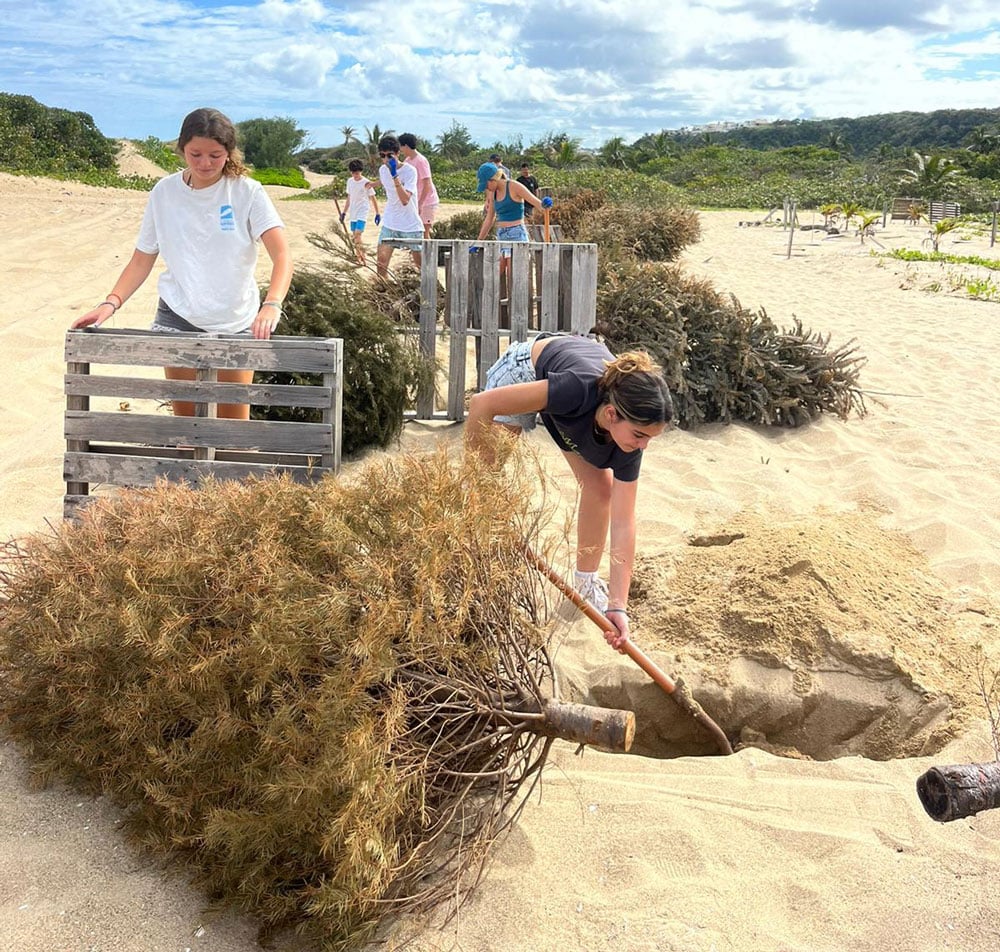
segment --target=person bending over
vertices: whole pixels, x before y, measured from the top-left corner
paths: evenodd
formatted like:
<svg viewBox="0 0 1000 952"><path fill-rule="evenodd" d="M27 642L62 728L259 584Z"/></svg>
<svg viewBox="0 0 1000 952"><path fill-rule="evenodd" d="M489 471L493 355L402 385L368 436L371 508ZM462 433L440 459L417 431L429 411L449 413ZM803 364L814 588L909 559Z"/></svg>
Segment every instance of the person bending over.
<svg viewBox="0 0 1000 952"><path fill-rule="evenodd" d="M495 422L518 434L535 428L537 414L562 452L581 490L577 520L576 589L613 623L617 630L605 632L606 641L619 650L629 636L628 599L635 554L635 509L638 480L644 448L667 429L675 414L668 387L659 368L645 351L631 351L615 357L603 344L584 336L540 335L533 341L513 343L488 372L486 389L471 398L466 425L466 445L489 463L494 463L490 428ZM610 529L610 576L607 584L597 575Z"/></svg>

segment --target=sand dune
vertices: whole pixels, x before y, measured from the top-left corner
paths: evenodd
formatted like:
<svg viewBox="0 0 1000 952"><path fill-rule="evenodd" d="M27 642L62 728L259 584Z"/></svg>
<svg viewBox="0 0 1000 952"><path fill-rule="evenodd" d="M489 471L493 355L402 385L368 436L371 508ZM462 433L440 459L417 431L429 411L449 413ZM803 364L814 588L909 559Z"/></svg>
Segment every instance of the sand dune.
<svg viewBox="0 0 1000 952"><path fill-rule="evenodd" d="M703 213L704 238L685 255L686 266L785 324L795 316L839 345L854 339L869 363L862 374L869 414L845 421L829 418L797 431L714 425L656 440L646 458L639 499L641 564L636 637L669 670L682 673L714 716L750 744L734 756L661 760L558 748L541 791L502 845L477 893L454 920L426 922L412 947L421 952L588 952L943 949L994 952L1000 940L995 881L1000 871L1000 811L943 826L928 819L916 799L913 782L931 764L992 759L971 665L977 643L1000 650L995 593L1000 582L1000 452L995 416L1000 308L947 290L969 266L910 264L871 256L872 244L799 231L787 258L787 233L774 227L738 228L749 212ZM5 360L0 463L0 538L21 537L61 515L62 339L70 319L101 299L130 253L145 199L143 194L0 175L0 258L4 266L0 335ZM236 914L208 912L204 898L123 840L112 804L63 789L32 790L27 765L12 744L0 746L0 949L248 952L255 947L255 924ZM634 704L649 748L669 747L672 706L582 622L559 631L558 661L569 692ZM281 203L298 261L317 254L304 235L327 228L334 216L319 202ZM117 317L119 326L146 326L154 310L155 286L150 281ZM994 257L987 235L960 228L944 250ZM923 231L896 222L876 236L881 245L918 247ZM408 424L401 448L422 447L460 432ZM743 533L728 546L692 548L689 537L720 532ZM551 473L561 477L563 463L539 434L532 442Z"/></svg>

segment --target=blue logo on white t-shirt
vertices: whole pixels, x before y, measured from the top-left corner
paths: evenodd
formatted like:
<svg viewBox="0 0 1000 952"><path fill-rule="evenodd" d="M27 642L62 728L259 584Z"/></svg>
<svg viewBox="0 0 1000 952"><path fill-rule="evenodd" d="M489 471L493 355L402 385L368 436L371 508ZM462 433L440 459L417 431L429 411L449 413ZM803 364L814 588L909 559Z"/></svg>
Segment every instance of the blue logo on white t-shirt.
<svg viewBox="0 0 1000 952"><path fill-rule="evenodd" d="M220 229L223 231L235 231L235 213L232 205L228 204L220 205L219 217L220 223Z"/></svg>

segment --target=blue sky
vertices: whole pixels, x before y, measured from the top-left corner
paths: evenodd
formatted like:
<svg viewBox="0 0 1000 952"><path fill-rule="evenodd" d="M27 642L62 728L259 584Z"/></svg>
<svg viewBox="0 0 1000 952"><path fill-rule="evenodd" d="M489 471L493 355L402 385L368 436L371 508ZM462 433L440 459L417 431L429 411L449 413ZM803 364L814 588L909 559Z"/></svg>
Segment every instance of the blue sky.
<svg viewBox="0 0 1000 952"><path fill-rule="evenodd" d="M567 132L593 148L615 135L630 142L643 133L722 121L858 116L891 111L1000 106L1000 1L941 2L923 0L522 0L518 4L485 0L395 0L391 2L300 0L36 0L0 0L3 44L0 60L0 91L30 95L45 104L90 113L109 137L173 139L185 113L202 104L220 108L234 119L292 116L317 147L338 143L344 126L412 131L433 141L457 119L483 145L520 138L526 144L550 132Z"/></svg>

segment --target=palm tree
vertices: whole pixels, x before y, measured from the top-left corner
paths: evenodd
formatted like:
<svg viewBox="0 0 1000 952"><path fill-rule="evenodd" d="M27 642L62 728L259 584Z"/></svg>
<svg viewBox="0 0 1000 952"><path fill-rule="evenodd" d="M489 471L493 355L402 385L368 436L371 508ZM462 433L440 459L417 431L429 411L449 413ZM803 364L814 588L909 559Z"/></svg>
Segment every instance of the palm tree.
<svg viewBox="0 0 1000 952"><path fill-rule="evenodd" d="M377 169L380 163L378 156L378 142L387 133L382 131L377 123L372 128L365 126L365 142L363 143L368 164L371 169Z"/></svg>
<svg viewBox="0 0 1000 952"><path fill-rule="evenodd" d="M939 252L939 244L944 235L960 225L959 219L955 218L945 218L934 223L931 229L929 237L927 240L931 242L934 254Z"/></svg>
<svg viewBox="0 0 1000 952"><path fill-rule="evenodd" d="M870 237L874 238L876 224L881 217L881 213L875 213L861 214L858 232L862 245L866 237Z"/></svg>
<svg viewBox="0 0 1000 952"><path fill-rule="evenodd" d="M851 148L844 137L843 133L834 131L826 137L826 147L832 151L840 153L845 152L849 152Z"/></svg>
<svg viewBox="0 0 1000 952"><path fill-rule="evenodd" d="M983 154L988 154L1000 148L1000 136L995 132L988 131L986 127L981 125L974 128L966 137L964 141L968 143L966 147L968 151Z"/></svg>
<svg viewBox="0 0 1000 952"><path fill-rule="evenodd" d="M344 138L344 148L348 147L352 141L356 141L355 128L349 125L347 125L343 127L342 126L340 131Z"/></svg>
<svg viewBox="0 0 1000 952"><path fill-rule="evenodd" d="M609 166L625 169L629 167L627 159L627 147L622 137L618 136L607 140L601 147L599 151L600 156L603 163Z"/></svg>
<svg viewBox="0 0 1000 952"><path fill-rule="evenodd" d="M559 168L565 168L580 164L582 157L579 138L571 137L566 131L555 134L549 134L548 139L547 156L550 163Z"/></svg>
<svg viewBox="0 0 1000 952"><path fill-rule="evenodd" d="M915 162L915 168L900 170L901 182L907 182L914 183L922 193L931 198L938 197L950 180L959 174L959 170L952 161L941 155L925 155L915 150L913 154Z"/></svg>
<svg viewBox="0 0 1000 952"><path fill-rule="evenodd" d="M844 225L846 230L849 226L852 218L859 217L862 213L862 207L858 204L854 202L846 202L841 204L840 210L844 218Z"/></svg>
<svg viewBox="0 0 1000 952"><path fill-rule="evenodd" d="M442 157L450 159L464 158L473 152L476 147L467 128L453 119L451 126L439 135L437 146L437 151Z"/></svg>
<svg viewBox="0 0 1000 952"><path fill-rule="evenodd" d="M824 228L828 229L834 225L842 212L841 205L833 203L829 203L820 207L819 210L824 219Z"/></svg>

